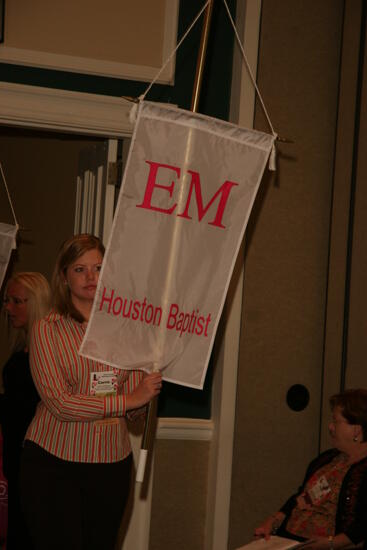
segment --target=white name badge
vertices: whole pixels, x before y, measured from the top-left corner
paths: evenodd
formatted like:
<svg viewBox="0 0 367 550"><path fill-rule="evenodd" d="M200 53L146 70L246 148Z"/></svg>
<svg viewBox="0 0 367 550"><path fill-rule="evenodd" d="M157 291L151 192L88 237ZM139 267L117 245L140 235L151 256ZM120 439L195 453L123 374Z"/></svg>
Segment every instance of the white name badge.
<svg viewBox="0 0 367 550"><path fill-rule="evenodd" d="M90 395L100 396L104 396L118 393L117 392L117 377L114 371L112 369L111 371L97 372L90 373Z"/></svg>
<svg viewBox="0 0 367 550"><path fill-rule="evenodd" d="M325 476L320 476L317 480L313 486L307 491L313 503L314 504L318 504L330 493L331 489Z"/></svg>

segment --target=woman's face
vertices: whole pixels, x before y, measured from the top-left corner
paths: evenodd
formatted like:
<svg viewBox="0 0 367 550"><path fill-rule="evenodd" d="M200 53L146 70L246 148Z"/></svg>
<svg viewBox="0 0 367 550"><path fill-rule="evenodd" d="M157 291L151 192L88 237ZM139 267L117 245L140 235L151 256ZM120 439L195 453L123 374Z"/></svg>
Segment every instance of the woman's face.
<svg viewBox="0 0 367 550"><path fill-rule="evenodd" d="M27 328L28 320L28 304L29 294L27 289L19 282L12 281L8 284L4 299L4 307L11 325L15 328Z"/></svg>
<svg viewBox="0 0 367 550"><path fill-rule="evenodd" d="M65 276L65 280L68 285L71 295L72 301L75 307L88 304L92 304L96 290L103 257L99 250L93 249L86 252L82 255L73 263L68 267Z"/></svg>
<svg viewBox="0 0 367 550"><path fill-rule="evenodd" d="M332 413L332 420L329 425L329 430L333 445L341 451L348 453L355 445L355 438L357 437L361 442L361 427L357 425L350 425L343 415L340 407L336 407Z"/></svg>

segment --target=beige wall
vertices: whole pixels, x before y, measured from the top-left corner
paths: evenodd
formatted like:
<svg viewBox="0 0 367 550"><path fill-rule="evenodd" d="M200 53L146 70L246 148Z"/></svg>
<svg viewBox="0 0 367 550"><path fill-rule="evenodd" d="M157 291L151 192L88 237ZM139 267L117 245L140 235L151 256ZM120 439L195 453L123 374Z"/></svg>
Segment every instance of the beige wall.
<svg viewBox="0 0 367 550"><path fill-rule="evenodd" d="M206 517L207 473L209 451L209 443L201 441L166 441L158 440L155 446L155 465L153 491L150 540L149 550L173 549L178 550L203 550L204 546L205 521Z"/></svg>
<svg viewBox="0 0 367 550"><path fill-rule="evenodd" d="M350 257L347 253L349 244L353 241L353 231L358 241L365 230L364 216L360 214L363 208L363 187L360 183L366 178L365 170L358 170L359 177L355 180L357 164L362 168L363 164L363 154L359 153L359 161L355 164L355 152L363 151L366 138L362 131L360 140L356 131L356 123L359 117L359 87L358 74L361 66L359 58L363 1L347 1L345 5L338 109L331 223L326 318L325 327L323 392L321 443L322 450L329 446L328 426L329 410L328 397L338 391L345 381L349 387L356 385L367 386L367 372L364 366L363 347L357 343L363 341L363 308L358 307L367 301L363 289L363 272L365 264L361 248L353 243ZM356 217L350 207L355 182L357 189L355 197ZM366 90L364 85L361 102L364 107ZM352 284L349 303L349 280ZM366 126L361 117L361 127ZM357 361L350 360L352 355ZM354 380L349 378L352 373ZM350 320L348 313L348 307L350 311ZM344 364L346 371L342 368ZM359 378L358 383L355 376Z"/></svg>
<svg viewBox="0 0 367 550"><path fill-rule="evenodd" d="M0 60L6 63L64 70L73 72L94 74L127 79L151 81L175 48L176 40L179 0L163 0L126 2L119 0L106 0L102 4L96 0L66 0L62 2L47 2L47 0L35 0L30 3L19 0L6 0L6 22L4 30L4 41L0 46ZM174 60L171 60L159 76L159 82L173 82L174 74Z"/></svg>
<svg viewBox="0 0 367 550"><path fill-rule="evenodd" d="M318 3L289 0L263 0L258 73L258 83L274 126L279 135L294 141L289 144L278 144L278 169L276 174L265 177L251 217L246 239L242 332L240 349L230 523L229 549L234 549L250 539L257 524L280 506L287 496L298 487L308 461L318 453L324 334L335 138L343 14L343 1L327 0ZM286 402L287 391L294 384L303 384L310 391L310 404L301 412L291 411ZM257 108L255 128L268 130L262 112Z"/></svg>
<svg viewBox="0 0 367 550"><path fill-rule="evenodd" d="M119 0L107 0L102 4L97 0L65 0L61 2L50 2L46 0L34 0L27 2L20 0L7 0L6 9L5 42L7 47L24 49L55 54L97 59L122 63L159 67L162 63L166 0L123 2ZM36 24L30 25L30 20Z"/></svg>
<svg viewBox="0 0 367 550"><path fill-rule="evenodd" d="M365 366L365 358L366 352L365 348L367 331L367 292L366 288L367 274L367 226L366 222L367 202L367 157L366 153L367 133L367 72L365 68L361 84L360 126L355 136L355 152L356 156L355 169L355 180L353 220L352 247L350 282L350 302L348 322L346 381L346 387L367 387L367 370ZM364 50L365 67L367 58L367 41Z"/></svg>

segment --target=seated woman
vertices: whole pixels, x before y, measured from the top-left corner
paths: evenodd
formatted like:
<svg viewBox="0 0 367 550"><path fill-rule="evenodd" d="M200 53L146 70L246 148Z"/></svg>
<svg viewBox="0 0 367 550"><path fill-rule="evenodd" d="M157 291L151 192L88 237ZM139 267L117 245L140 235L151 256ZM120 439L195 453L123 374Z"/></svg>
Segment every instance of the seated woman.
<svg viewBox="0 0 367 550"><path fill-rule="evenodd" d="M302 485L296 494L289 498L278 512L271 516L255 530L255 536L267 538L273 534L301 541L311 540L307 547L311 550L321 550L325 549L338 550L353 544L357 544L366 539L367 535L367 390L358 389L345 391L330 398L332 417L329 429L334 448L324 452L309 465Z"/></svg>
<svg viewBox="0 0 367 550"><path fill-rule="evenodd" d="M3 379L4 393L1 397L0 420L3 436L3 470L8 482L8 522L7 549L31 548L20 507L20 500L18 487L19 477L20 459L24 437L27 429L34 415L39 398L32 379L29 365L28 342L30 329L34 321L41 319L48 312L50 305L50 289L47 281L42 274L35 272L19 272L11 277L7 283L4 294L3 306L6 313L10 329L12 354L5 365L2 373Z"/></svg>

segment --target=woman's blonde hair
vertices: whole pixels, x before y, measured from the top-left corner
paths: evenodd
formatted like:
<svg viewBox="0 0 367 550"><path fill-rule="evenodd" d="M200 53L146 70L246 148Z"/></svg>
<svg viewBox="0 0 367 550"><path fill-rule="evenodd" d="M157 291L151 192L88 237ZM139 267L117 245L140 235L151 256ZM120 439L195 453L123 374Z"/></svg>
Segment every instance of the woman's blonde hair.
<svg viewBox="0 0 367 550"><path fill-rule="evenodd" d="M103 257L105 249L99 238L90 234L78 234L68 239L61 245L56 262L52 278L52 287L54 303L54 307L57 312L65 316L69 315L79 322L84 322L84 317L75 307L72 301L69 288L65 281L66 274L68 267L74 263L80 257L85 253L91 250L97 249Z"/></svg>
<svg viewBox="0 0 367 550"><path fill-rule="evenodd" d="M6 296L9 284L14 283L20 284L28 291L29 297L27 300L27 326L19 329L9 327L11 332L10 339L10 343L12 351L19 351L27 347L30 330L34 322L44 317L49 312L51 300L50 286L45 277L40 272L19 272L12 275L6 283L4 295Z"/></svg>

